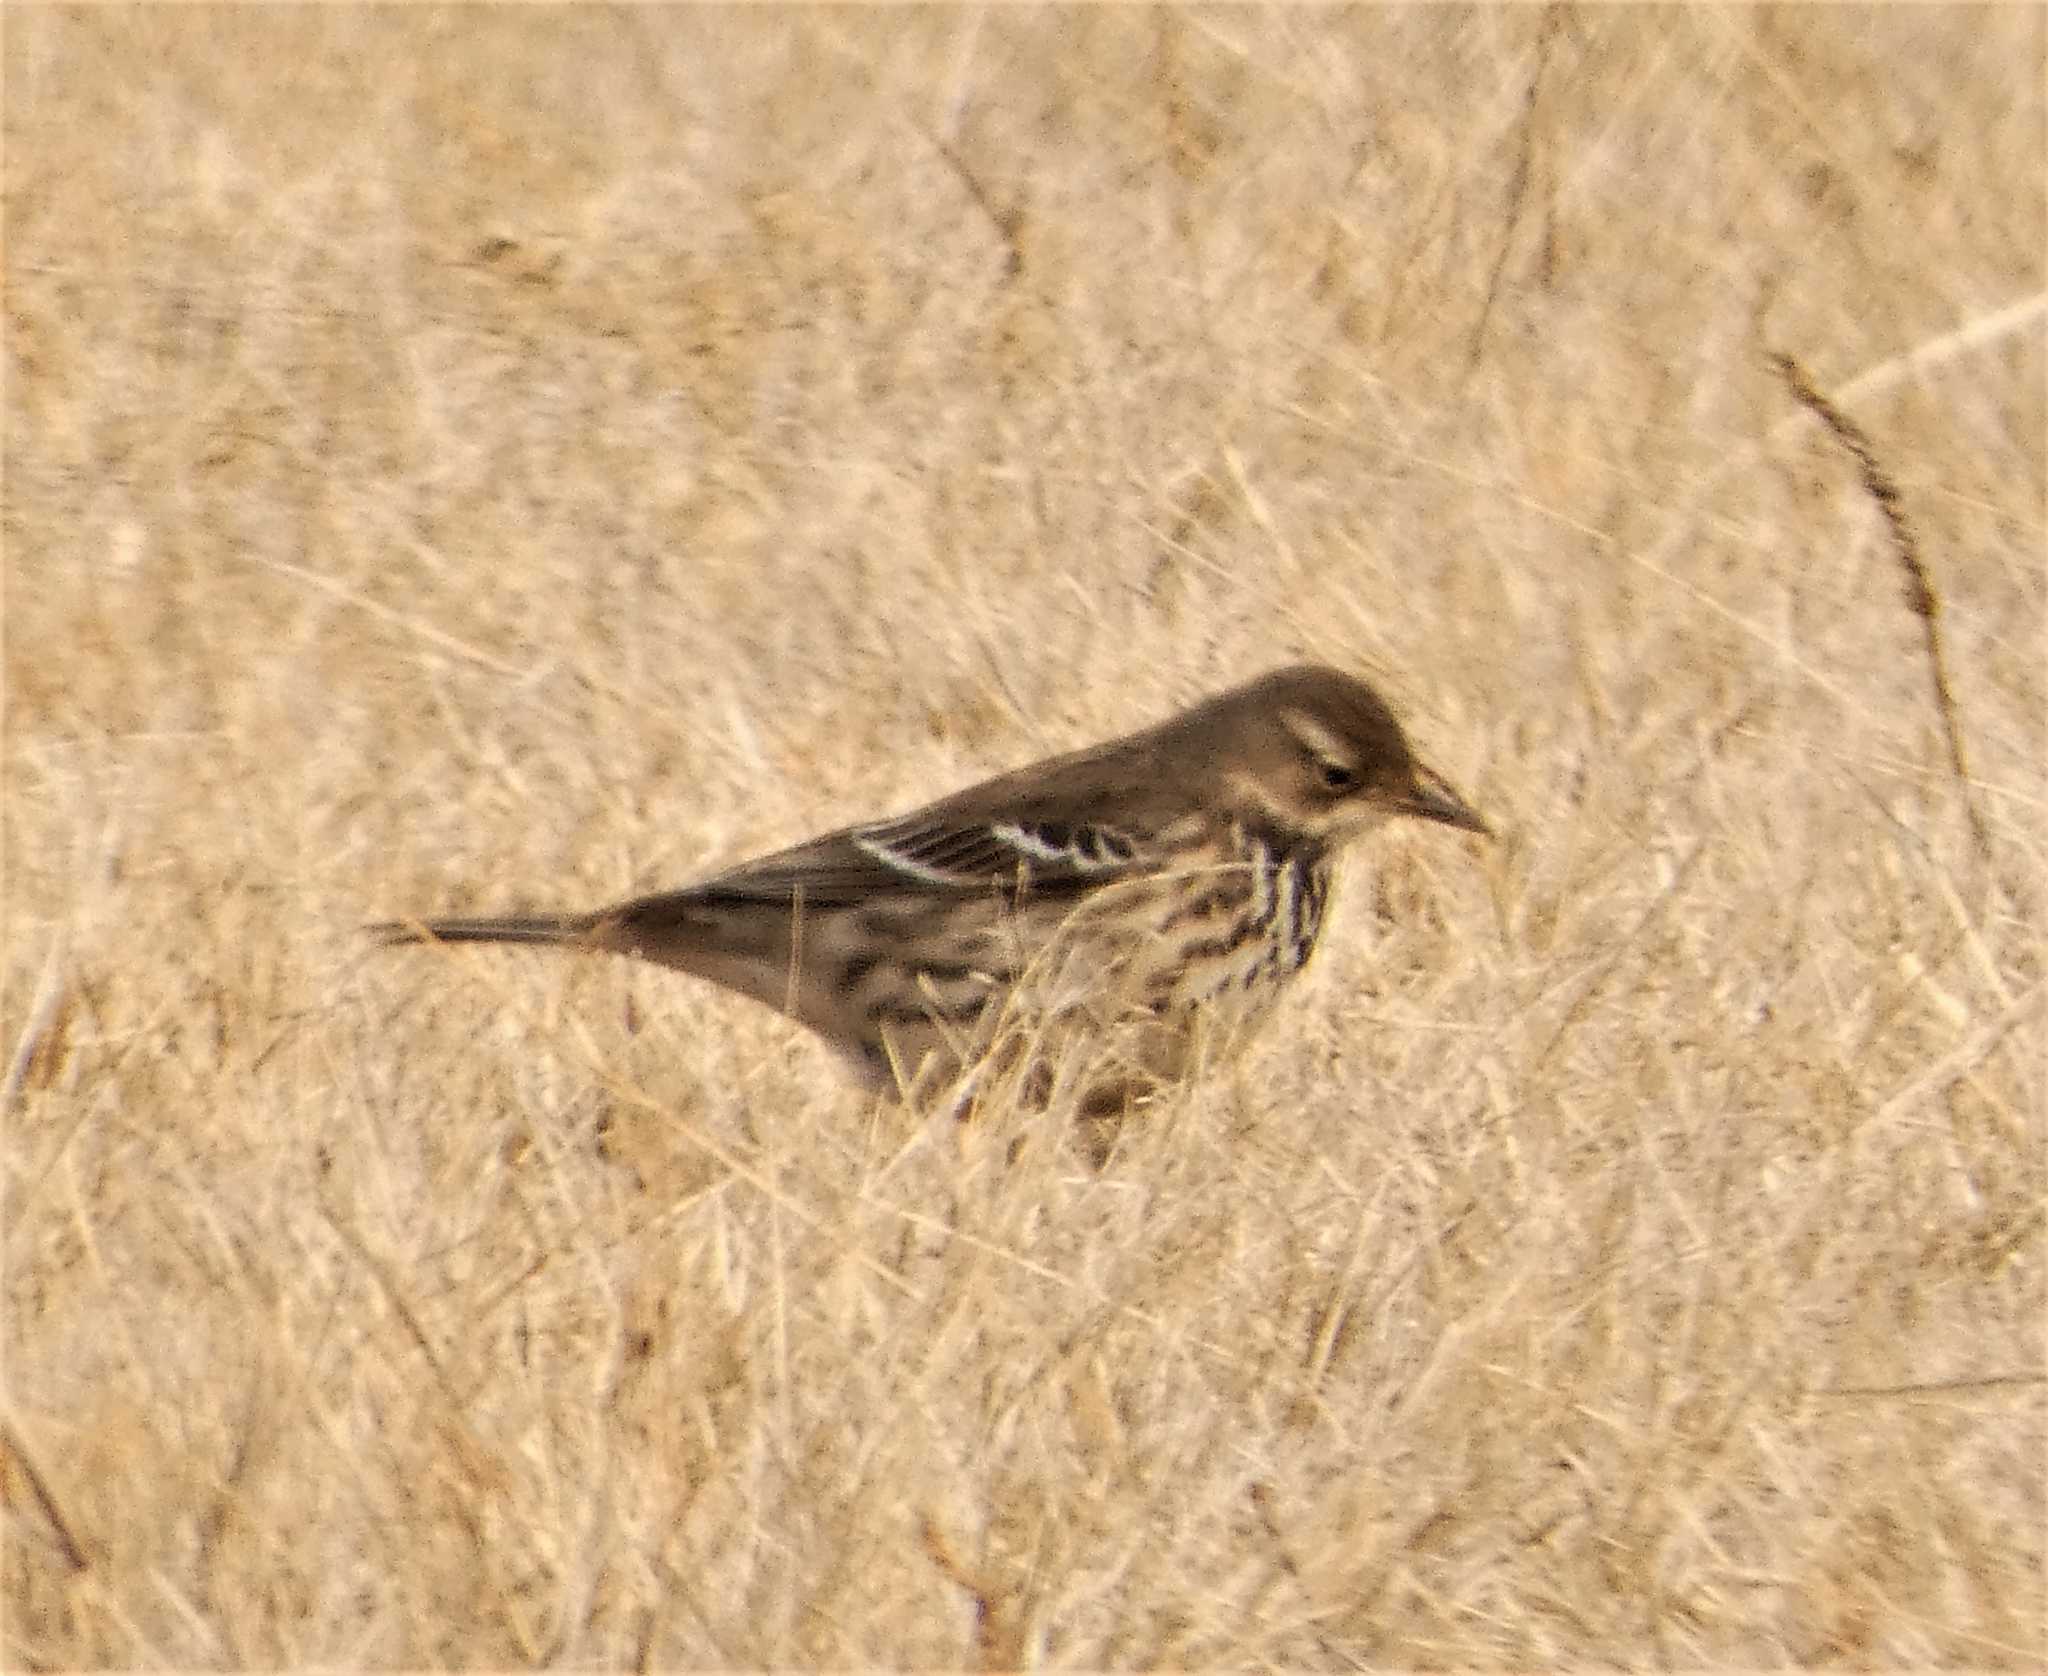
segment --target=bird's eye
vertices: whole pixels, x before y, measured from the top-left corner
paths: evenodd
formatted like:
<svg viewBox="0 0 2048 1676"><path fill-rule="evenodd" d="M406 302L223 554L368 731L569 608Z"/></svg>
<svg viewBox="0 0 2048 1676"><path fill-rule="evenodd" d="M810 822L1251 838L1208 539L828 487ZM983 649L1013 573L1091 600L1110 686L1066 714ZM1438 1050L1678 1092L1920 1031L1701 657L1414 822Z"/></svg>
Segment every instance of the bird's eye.
<svg viewBox="0 0 2048 1676"><path fill-rule="evenodd" d="M1344 764L1325 758L1319 765L1320 777L1325 788L1336 793L1353 789L1357 783L1357 776L1354 770Z"/></svg>

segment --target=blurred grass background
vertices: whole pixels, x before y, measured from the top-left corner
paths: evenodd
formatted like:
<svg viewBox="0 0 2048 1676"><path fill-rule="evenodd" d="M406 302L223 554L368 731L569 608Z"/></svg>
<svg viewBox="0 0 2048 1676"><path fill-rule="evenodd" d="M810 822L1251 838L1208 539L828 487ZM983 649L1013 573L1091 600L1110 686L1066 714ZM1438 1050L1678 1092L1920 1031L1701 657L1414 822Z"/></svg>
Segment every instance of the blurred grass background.
<svg viewBox="0 0 2048 1676"><path fill-rule="evenodd" d="M4 1640L18 1665L2041 1665L2043 1654L2044 15L2035 7L1650 9L8 8L6 20ZM649 888L1129 726L1300 655L1366 673L1504 836L1492 851L1391 831L1356 859L1313 983L1241 1065L1161 1109L1098 1176L1043 1114L990 1112L968 1129L874 1105L789 1025L695 983L614 963L368 950L356 927L389 912L584 905ZM1846 448L1796 400L1770 357L1788 353L1872 440L1932 576L1970 782L1957 783L1888 531Z"/></svg>

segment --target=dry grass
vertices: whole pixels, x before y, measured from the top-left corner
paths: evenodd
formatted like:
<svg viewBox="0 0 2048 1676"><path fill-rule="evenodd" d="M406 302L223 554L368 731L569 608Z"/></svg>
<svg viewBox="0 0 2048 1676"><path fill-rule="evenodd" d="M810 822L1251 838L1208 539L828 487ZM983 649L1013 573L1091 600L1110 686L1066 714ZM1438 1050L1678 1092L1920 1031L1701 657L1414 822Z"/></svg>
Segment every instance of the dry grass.
<svg viewBox="0 0 2048 1676"><path fill-rule="evenodd" d="M5 1656L12 1665L2041 1664L2043 1649L2043 13L1938 9L1358 11L50 10L7 7ZM1113 731L1302 653L1385 682L1427 752L1508 834L1489 854L1438 833L1389 834L1355 865L1314 985L1249 1059L1165 1109L1098 1175L1043 1116L992 1112L966 1130L871 1105L780 1021L665 973L527 956L367 950L355 926L387 912L605 900ZM1785 353L1871 438L1937 590L1968 788L1953 775L1891 536L1852 459L1771 361Z"/></svg>

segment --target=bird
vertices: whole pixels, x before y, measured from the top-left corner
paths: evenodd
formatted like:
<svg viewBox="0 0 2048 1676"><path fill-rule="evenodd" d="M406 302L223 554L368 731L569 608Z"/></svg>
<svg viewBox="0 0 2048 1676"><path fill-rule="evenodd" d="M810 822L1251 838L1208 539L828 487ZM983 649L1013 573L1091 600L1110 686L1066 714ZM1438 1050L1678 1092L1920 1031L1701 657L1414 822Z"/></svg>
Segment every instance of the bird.
<svg viewBox="0 0 2048 1676"><path fill-rule="evenodd" d="M1390 707L1366 681L1325 665L1301 664L1273 670L1140 731L997 775L906 813L843 827L682 887L582 912L476 918L399 918L367 928L384 942L551 945L628 955L707 980L785 1014L833 1046L864 1082L905 1097L993 1060L995 1049L1095 1039L1102 1063L1081 1096L1083 1116L1099 1120L1229 1054L1264 1021L1310 960L1326 922L1337 856L1352 839L1403 816L1490 837L1488 823L1415 753ZM1052 1060L1041 1053L1034 1086L1046 1093Z"/></svg>

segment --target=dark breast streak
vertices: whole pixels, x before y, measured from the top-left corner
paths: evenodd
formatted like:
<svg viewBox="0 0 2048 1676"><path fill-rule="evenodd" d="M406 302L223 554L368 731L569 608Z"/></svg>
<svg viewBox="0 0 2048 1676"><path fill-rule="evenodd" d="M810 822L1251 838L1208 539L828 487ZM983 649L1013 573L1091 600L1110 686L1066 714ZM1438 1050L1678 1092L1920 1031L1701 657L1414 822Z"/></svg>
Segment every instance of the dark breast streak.
<svg viewBox="0 0 2048 1676"><path fill-rule="evenodd" d="M1108 1013L1084 1004L1081 1015L1103 1025L1123 1006L1161 1021L1218 1004L1234 1018L1260 1014L1311 957L1323 924L1329 888L1327 851L1315 843L1283 847L1275 834L1240 827L1233 829L1229 854L1201 874L1135 876L1106 888L1078 912L1055 898L965 898L947 915L933 915L927 902L897 912L873 904L860 911L861 935L850 940L855 951L891 950L886 957L854 952L838 974L842 1003L860 1023L863 1051L877 1069L887 1063L886 1035L908 1059L971 1036L989 1007L1002 1004L1028 971L1096 976ZM1067 998L1049 1003L1063 1015L1077 998L1061 978L1050 987ZM1034 993L1024 1004L1051 999Z"/></svg>
<svg viewBox="0 0 2048 1676"><path fill-rule="evenodd" d="M1210 887L1180 903L1160 924L1160 966L1148 988L1148 1002L1155 1011L1200 1001L1233 988L1246 991L1277 987L1300 971L1312 954L1321 931L1329 890L1327 851L1318 844L1283 847L1267 832L1238 828L1232 835L1239 860ZM1188 935L1206 924L1207 934Z"/></svg>

